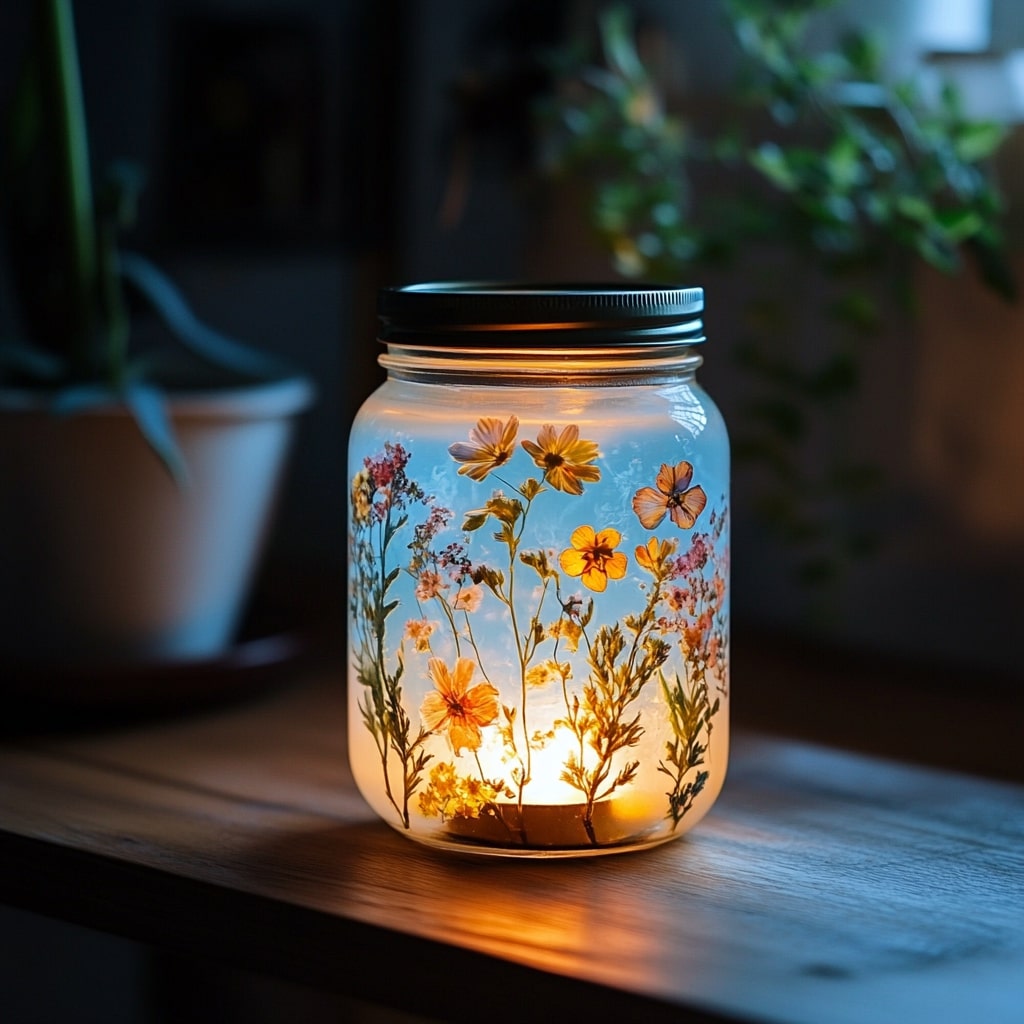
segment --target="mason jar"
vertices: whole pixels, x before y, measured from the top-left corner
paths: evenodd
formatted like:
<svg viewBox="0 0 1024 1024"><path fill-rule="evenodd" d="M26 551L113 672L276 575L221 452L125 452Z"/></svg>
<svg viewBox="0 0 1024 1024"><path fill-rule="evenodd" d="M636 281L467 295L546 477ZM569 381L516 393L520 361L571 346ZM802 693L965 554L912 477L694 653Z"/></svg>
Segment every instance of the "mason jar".
<svg viewBox="0 0 1024 1024"><path fill-rule="evenodd" d="M724 784L729 746L729 448L724 419L694 376L701 364L703 289L647 286L531 286L471 282L418 284L381 290L378 306L387 378L356 415L350 437L348 684L349 756L357 786L376 813L399 831L430 846L489 855L547 857L603 854L659 844L685 832L707 813Z"/></svg>

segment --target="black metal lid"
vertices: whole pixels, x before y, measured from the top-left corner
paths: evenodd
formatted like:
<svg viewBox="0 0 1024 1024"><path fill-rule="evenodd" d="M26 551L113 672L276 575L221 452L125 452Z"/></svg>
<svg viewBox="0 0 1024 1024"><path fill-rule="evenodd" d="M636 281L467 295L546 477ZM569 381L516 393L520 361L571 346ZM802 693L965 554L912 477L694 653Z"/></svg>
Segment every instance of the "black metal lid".
<svg viewBox="0 0 1024 1024"><path fill-rule="evenodd" d="M418 344L435 347L460 347L473 346L513 348L627 345L632 342L651 344L702 343L703 289L640 284L532 284L462 281L424 283L380 289L377 310L382 326L381 341L399 344Z"/></svg>

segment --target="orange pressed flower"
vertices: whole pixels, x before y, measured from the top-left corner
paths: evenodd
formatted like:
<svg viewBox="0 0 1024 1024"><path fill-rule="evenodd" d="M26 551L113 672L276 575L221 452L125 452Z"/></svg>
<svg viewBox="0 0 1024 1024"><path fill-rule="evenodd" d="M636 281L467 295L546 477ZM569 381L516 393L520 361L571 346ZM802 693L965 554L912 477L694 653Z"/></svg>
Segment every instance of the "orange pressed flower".
<svg viewBox="0 0 1024 1024"><path fill-rule="evenodd" d="M450 445L448 451L454 460L463 464L458 471L460 475L467 475L473 480L482 481L490 471L504 465L512 455L519 424L518 418L513 414L506 422L494 417L482 417L470 431L470 442L457 442Z"/></svg>
<svg viewBox="0 0 1024 1024"><path fill-rule="evenodd" d="M557 490L578 495L583 493L582 482L597 482L600 478L600 470L591 464L600 455L596 442L580 439L577 425L567 425L557 436L553 425L547 424L541 428L536 443L526 440L521 442L524 449L532 456L536 465L544 470L545 480Z"/></svg>
<svg viewBox="0 0 1024 1024"><path fill-rule="evenodd" d="M689 529L694 525L707 500L704 490L699 486L690 486L693 473L693 466L688 461L682 461L673 466L662 464L656 478L656 488L644 487L637 491L633 498L632 507L645 529L653 530L658 526L666 514L670 514L673 523L680 528Z"/></svg>
<svg viewBox="0 0 1024 1024"><path fill-rule="evenodd" d="M666 561L676 550L676 543L672 540L660 540L655 537L651 537L646 546L638 546L635 550L635 558L639 565L656 576L662 571Z"/></svg>
<svg viewBox="0 0 1024 1024"><path fill-rule="evenodd" d="M430 636L436 631L437 623L422 619L413 619L406 622L403 636L412 641L417 652L424 652L430 650Z"/></svg>
<svg viewBox="0 0 1024 1024"><path fill-rule="evenodd" d="M611 527L596 533L590 525L584 525L577 528L571 536L572 547L563 551L558 559L562 569L570 576L581 577L584 585L592 591L603 592L606 588L608 579L622 579L627 571L627 557L614 549L621 539L620 533Z"/></svg>
<svg viewBox="0 0 1024 1024"><path fill-rule="evenodd" d="M495 721L499 713L498 690L488 682L469 686L476 665L472 659L460 657L451 671L441 658L431 658L428 663L428 671L436 689L427 695L420 708L420 714L427 729L432 732L444 728L453 751L458 756L464 747L475 751L480 747L482 739L481 729Z"/></svg>

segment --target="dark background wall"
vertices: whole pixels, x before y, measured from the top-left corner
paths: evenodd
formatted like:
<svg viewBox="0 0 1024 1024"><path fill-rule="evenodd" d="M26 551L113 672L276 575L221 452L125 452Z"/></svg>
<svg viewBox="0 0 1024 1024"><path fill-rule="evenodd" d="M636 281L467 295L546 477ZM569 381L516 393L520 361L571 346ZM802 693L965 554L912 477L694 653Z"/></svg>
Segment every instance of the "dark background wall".
<svg viewBox="0 0 1024 1024"><path fill-rule="evenodd" d="M577 31L591 31L597 0L373 0L93 0L76 5L86 102L97 172L111 159L136 159L148 172L137 230L125 240L160 262L187 293L198 314L224 331L292 357L315 378L320 400L304 422L267 563L328 572L336 592L343 585L346 426L377 381L374 305L375 288L394 281L467 277L608 278L610 265L562 200L532 175L528 97L538 86L535 53ZM854 427L860 443L884 463L899 485L871 514L889 533L884 557L859 565L840 594L832 630L844 642L1014 668L1017 652L1005 641L1024 615L1020 586L1024 510L1018 490L1008 506L1010 481L1024 475L1024 460L1014 438L1016 419L968 435L965 461L973 472L999 451L998 466L967 487L946 478L945 440L928 447L936 412L927 402L962 383L943 343L924 344L918 327L896 319L868 360L865 392ZM1020 29L1003 0L916 0L898 5L872 1L839 5L818 31L822 43L851 21L883 28L893 71L914 72L931 48L1020 47ZM634 8L664 35L674 89L691 110L713 109L733 72L733 53L717 1L636 0ZM749 510L746 477L738 468L734 605L738 616L773 629L799 626L807 595L786 583L788 552L773 545ZM703 379L730 419L739 397L730 356L742 279L725 275L698 282L707 286L709 343ZM9 92L26 26L28 2L19 0L0 10L0 98ZM1021 379L1010 350L951 405L944 396L940 419L983 407L994 383ZM997 537L973 497L982 494L1012 525ZM998 314L984 332L1013 334L1016 321ZM992 351L973 344L971 357L986 367ZM950 600L951 591L976 595L972 601ZM924 381L947 380L923 395ZM1022 181L1019 159L1009 177Z"/></svg>

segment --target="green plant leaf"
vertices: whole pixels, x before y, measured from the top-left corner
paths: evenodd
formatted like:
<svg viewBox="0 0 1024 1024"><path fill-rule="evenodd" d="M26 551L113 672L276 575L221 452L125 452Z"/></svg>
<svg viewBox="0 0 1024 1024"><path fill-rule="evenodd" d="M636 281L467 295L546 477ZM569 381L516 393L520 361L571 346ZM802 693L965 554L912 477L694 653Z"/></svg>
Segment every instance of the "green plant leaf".
<svg viewBox="0 0 1024 1024"><path fill-rule="evenodd" d="M634 83L645 82L647 77L645 68L638 56L633 42L632 21L632 12L626 6L614 6L605 11L600 20L602 42L606 57L612 69L629 82Z"/></svg>
<svg viewBox="0 0 1024 1024"><path fill-rule="evenodd" d="M194 314L179 291L165 274L147 259L134 252L122 252L120 258L120 271L123 277L147 299L177 339L195 355L215 366L248 378L269 379L287 375L291 372L284 362L240 343L203 324Z"/></svg>
<svg viewBox="0 0 1024 1024"><path fill-rule="evenodd" d="M829 148L825 156L825 167L831 187L843 193L847 192L859 183L862 177L860 158L860 147L851 135L840 135Z"/></svg>
<svg viewBox="0 0 1024 1024"><path fill-rule="evenodd" d="M995 122L986 121L961 124L953 139L954 149L958 158L966 163L973 163L990 157L998 148L1006 137L1007 132L1004 126Z"/></svg>
<svg viewBox="0 0 1024 1024"><path fill-rule="evenodd" d="M116 391L108 385L97 383L83 383L62 388L56 392L50 404L50 411L55 415L65 417L103 405L119 402L119 397Z"/></svg>
<svg viewBox="0 0 1024 1024"><path fill-rule="evenodd" d="M23 342L11 341L0 345L0 370L5 370L17 377L23 377L40 382L56 382L64 376L67 370L66 363L59 356Z"/></svg>
<svg viewBox="0 0 1024 1024"><path fill-rule="evenodd" d="M776 186L786 192L794 192L799 185L799 179L794 173L785 153L776 143L768 142L762 144L749 155L750 164Z"/></svg>
<svg viewBox="0 0 1024 1024"><path fill-rule="evenodd" d="M949 240L955 243L961 242L980 233L985 228L985 220L978 211L968 207L957 207L957 208L939 210L936 215L936 221Z"/></svg>
<svg viewBox="0 0 1024 1024"><path fill-rule="evenodd" d="M49 408L53 414L66 417L106 405L122 403L129 409L144 439L178 485L187 483L186 467L166 411L162 393L154 386L135 381L128 383L121 391L100 383L89 383L62 388L55 395Z"/></svg>
<svg viewBox="0 0 1024 1024"><path fill-rule="evenodd" d="M11 271L22 316L35 343L68 352L75 369L91 371L89 348L98 322L96 240L88 144L71 0L40 0L33 5L32 35L4 126L0 204L4 209L7 240L12 257Z"/></svg>
<svg viewBox="0 0 1024 1024"><path fill-rule="evenodd" d="M183 485L187 483L187 468L167 412L162 392L154 386L134 380L124 387L123 400L132 412L144 438L167 469L176 483Z"/></svg>

